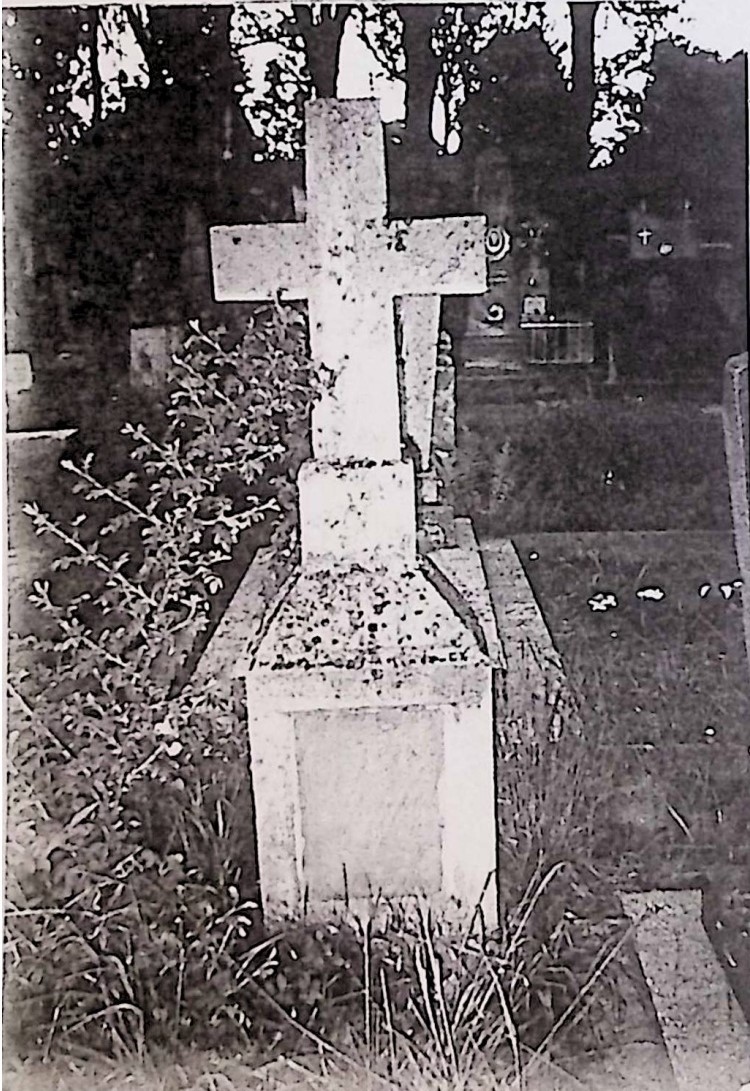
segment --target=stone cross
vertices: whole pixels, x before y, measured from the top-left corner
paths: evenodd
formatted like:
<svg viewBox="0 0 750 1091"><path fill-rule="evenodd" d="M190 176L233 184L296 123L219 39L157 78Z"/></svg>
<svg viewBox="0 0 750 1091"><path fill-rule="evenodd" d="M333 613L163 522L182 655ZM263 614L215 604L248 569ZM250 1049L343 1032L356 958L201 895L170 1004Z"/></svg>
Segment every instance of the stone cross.
<svg viewBox="0 0 750 1091"><path fill-rule="evenodd" d="M422 467L428 460L434 399L439 296L483 291L486 284L483 217L398 221L388 220L384 143L378 103L372 100L319 100L306 107L306 190L302 222L215 227L211 234L214 292L218 301L308 300L312 360L333 372L334 382L313 409L313 457L301 465L298 478L301 562L281 585L254 634L237 633L235 672L245 675L260 883L265 913L325 912L329 906L354 906L380 891L388 898L422 893L469 915L480 899L488 921L495 919L495 808L492 664L471 603L487 598L481 561L456 549L443 564L463 578L440 577L417 562L415 464L403 451L404 431L416 442ZM402 376L398 366L394 299L422 298L402 309Z"/></svg>
<svg viewBox="0 0 750 1091"><path fill-rule="evenodd" d="M387 219L387 193L383 132L376 100L318 100L306 106L306 217L304 222L212 227L211 232L214 290L217 301L309 300L311 353L314 361L335 373L335 383L313 411L313 450L315 458L335 465L360 461L389 462L402 458L398 382L395 351L394 297L460 294L482 291L485 285L484 224L482 217L456 217L405 221Z"/></svg>

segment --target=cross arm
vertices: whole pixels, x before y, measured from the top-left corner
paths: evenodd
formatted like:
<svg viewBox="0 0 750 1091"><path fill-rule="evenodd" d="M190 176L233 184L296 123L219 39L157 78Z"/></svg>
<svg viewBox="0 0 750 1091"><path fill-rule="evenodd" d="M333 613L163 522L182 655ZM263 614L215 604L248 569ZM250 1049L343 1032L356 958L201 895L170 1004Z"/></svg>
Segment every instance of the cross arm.
<svg viewBox="0 0 750 1091"><path fill-rule="evenodd" d="M388 269L392 293L396 295L446 295L477 294L487 290L485 248L486 218L482 216L426 219L411 221L391 221L386 228L388 239L386 245L389 252Z"/></svg>
<svg viewBox="0 0 750 1091"><path fill-rule="evenodd" d="M210 243L214 296L217 302L233 302L280 298L291 300L307 299L309 277L306 223L286 223L219 226L210 228Z"/></svg>

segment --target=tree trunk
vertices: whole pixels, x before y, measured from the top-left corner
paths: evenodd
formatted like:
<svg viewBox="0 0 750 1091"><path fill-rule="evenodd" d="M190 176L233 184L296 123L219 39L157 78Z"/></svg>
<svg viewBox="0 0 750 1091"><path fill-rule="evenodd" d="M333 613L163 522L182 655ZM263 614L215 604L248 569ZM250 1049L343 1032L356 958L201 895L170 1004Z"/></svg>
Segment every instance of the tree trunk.
<svg viewBox="0 0 750 1091"><path fill-rule="evenodd" d="M296 23L306 42L309 69L316 92L319 97L331 97L335 96L339 47L343 25L349 9L338 5L334 15L323 14L319 23L313 24L309 7L295 6L294 11Z"/></svg>
<svg viewBox="0 0 750 1091"><path fill-rule="evenodd" d="M93 107L93 124L97 123L102 117L102 83L99 65L98 42L98 32L101 14L99 7L93 7L90 11L90 40L91 62L91 76Z"/></svg>
<svg viewBox="0 0 750 1091"><path fill-rule="evenodd" d="M573 105L576 115L583 121L580 141L575 142L584 158L584 163L589 161L588 129L591 121L593 102L595 94L593 52L593 26L597 4L587 2L572 4L573 22L574 75Z"/></svg>
<svg viewBox="0 0 750 1091"><path fill-rule="evenodd" d="M428 7L410 6L400 9L404 24L404 44L407 58L408 106L407 123L410 136L423 146L430 141L431 113L433 92L440 65L430 46L430 33L437 17L435 9Z"/></svg>

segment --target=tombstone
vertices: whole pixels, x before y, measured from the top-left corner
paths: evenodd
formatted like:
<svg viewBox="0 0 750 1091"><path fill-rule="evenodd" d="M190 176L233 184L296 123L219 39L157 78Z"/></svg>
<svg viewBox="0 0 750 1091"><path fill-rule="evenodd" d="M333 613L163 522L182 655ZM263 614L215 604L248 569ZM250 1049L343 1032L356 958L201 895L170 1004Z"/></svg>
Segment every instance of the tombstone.
<svg viewBox="0 0 750 1091"><path fill-rule="evenodd" d="M13 632L25 633L32 630L29 621L32 609L25 602L35 580L44 578L53 559L66 549L58 540L49 535L36 536L31 520L22 510L26 503L37 502L44 510L59 488L59 465L66 443L75 432L72 428L44 431L10 431L6 433L8 485L7 529L8 539L6 579L10 627Z"/></svg>
<svg viewBox="0 0 750 1091"><path fill-rule="evenodd" d="M45 412L45 388L35 367L32 355L26 351L5 352L3 359L3 366L5 413L6 431L11 432L34 431L44 426L49 417L49 411Z"/></svg>
<svg viewBox="0 0 750 1091"><path fill-rule="evenodd" d="M400 356L402 363L402 410L404 434L416 447L418 546L423 551L456 543L453 491L456 447L456 374L451 339L447 332L439 329L439 300L428 297L407 297L396 302L401 327Z"/></svg>
<svg viewBox="0 0 750 1091"><path fill-rule="evenodd" d="M743 622L746 651L750 663L750 472L748 466L750 455L750 434L748 390L748 353L728 359L725 370L725 387L723 408L725 448L729 480L735 548L742 585Z"/></svg>
<svg viewBox="0 0 750 1091"><path fill-rule="evenodd" d="M520 369L526 361L527 342L521 327L530 321L539 322L548 319L550 283L546 235L549 224L519 214L519 204L511 162L500 149L494 148L478 157L474 195L476 205L486 211L488 224L485 240L488 286L483 294L471 300L468 310L466 329L461 343L461 356L468 365L495 364L506 370Z"/></svg>
<svg viewBox="0 0 750 1091"><path fill-rule="evenodd" d="M511 164L500 150L493 149L481 157L477 163L475 187L475 203L486 210L488 225L485 242L488 282L486 292L469 302L466 336L483 344L488 339L496 345L484 345L487 352L499 351L498 342L511 336L518 324L523 293L510 268L516 224L516 205Z"/></svg>
<svg viewBox="0 0 750 1091"><path fill-rule="evenodd" d="M179 326L154 326L156 327L130 329L130 354L129 377L131 383L135 388L156 391L163 390L166 385L172 355L180 349L183 332Z"/></svg>
<svg viewBox="0 0 750 1091"><path fill-rule="evenodd" d="M6 399L9 401L20 392L31 390L34 379L30 353L18 351L5 353L5 379Z"/></svg>
<svg viewBox="0 0 750 1091"><path fill-rule="evenodd" d="M257 638L234 648L234 671L246 679L261 892L266 914L352 908L378 894L395 897L424 893L434 903L469 915L480 901L489 923L496 917L495 804L491 643L482 622L489 599L478 553L456 548L426 564L418 561L414 462L402 456L403 433L394 326L394 297L472 293L485 288L482 218L388 221L382 125L376 100L320 100L306 104L306 220L298 222L211 228L212 263L216 301L308 300L312 359L331 368L336 380L312 411L312 456L298 472L300 562L267 609ZM431 377L412 375L407 413L423 458L431 408L416 389L430 390ZM423 314L435 315L435 303L425 303Z"/></svg>

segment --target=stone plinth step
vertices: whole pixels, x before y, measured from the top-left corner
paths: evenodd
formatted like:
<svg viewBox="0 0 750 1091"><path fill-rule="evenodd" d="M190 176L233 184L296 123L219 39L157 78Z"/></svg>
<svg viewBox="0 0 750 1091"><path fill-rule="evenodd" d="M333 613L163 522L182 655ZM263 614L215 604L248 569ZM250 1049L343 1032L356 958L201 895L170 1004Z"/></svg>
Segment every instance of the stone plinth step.
<svg viewBox="0 0 750 1091"><path fill-rule="evenodd" d="M636 926L636 945L677 1082L679 1091L738 1091L750 1081L750 1031L714 953L702 923L700 890L651 892L622 895L625 911Z"/></svg>

